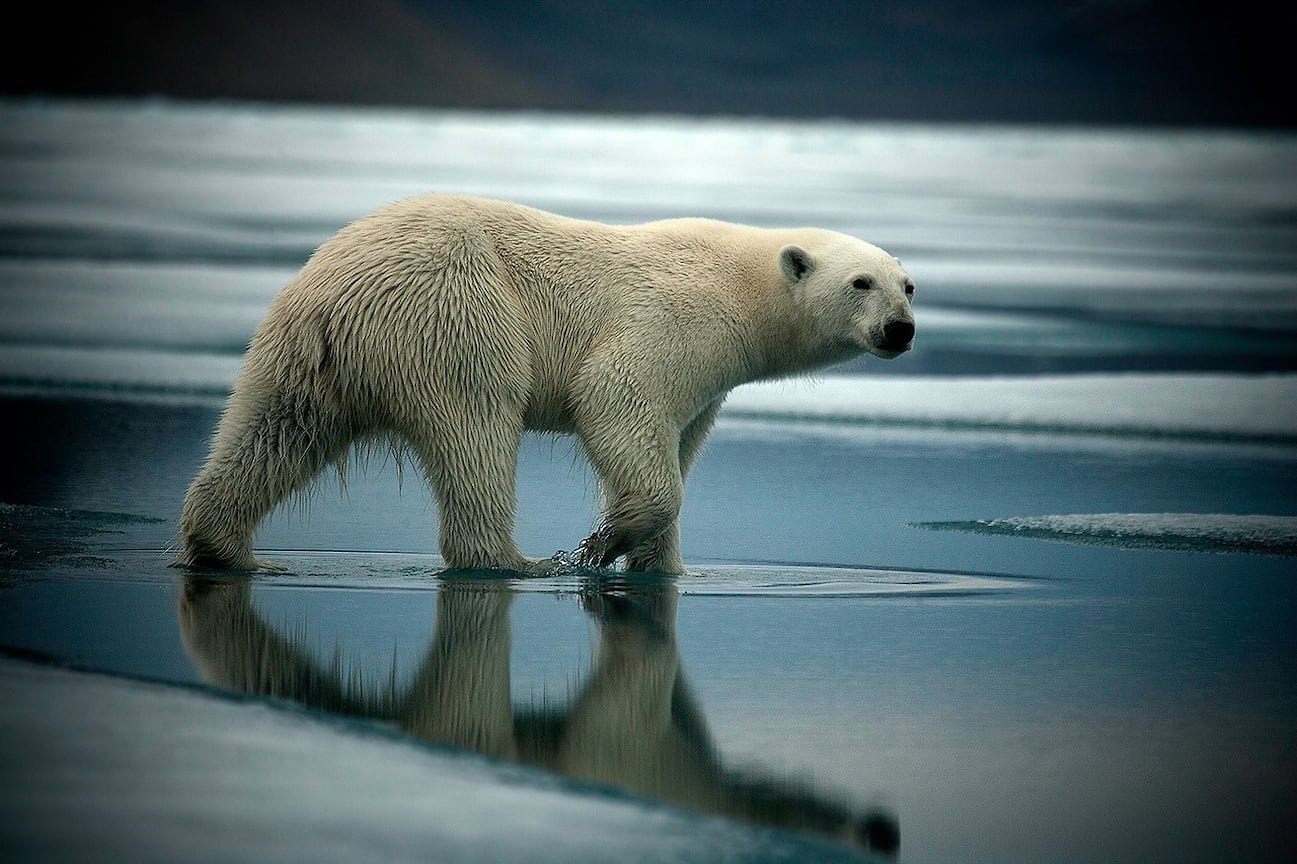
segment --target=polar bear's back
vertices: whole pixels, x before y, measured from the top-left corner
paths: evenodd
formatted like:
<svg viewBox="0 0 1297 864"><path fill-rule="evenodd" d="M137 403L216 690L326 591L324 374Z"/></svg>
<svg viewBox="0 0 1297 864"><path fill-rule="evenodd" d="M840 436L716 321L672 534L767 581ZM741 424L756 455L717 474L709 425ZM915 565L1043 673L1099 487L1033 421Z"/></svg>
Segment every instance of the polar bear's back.
<svg viewBox="0 0 1297 864"><path fill-rule="evenodd" d="M499 344L521 354L538 354L541 365L570 365L600 339L624 330L627 318L666 304L687 310L689 317L743 314L732 303L743 300L735 286L771 281L778 238L752 228L694 219L672 220L636 226L615 226L564 217L512 203L447 195L427 195L397 201L353 222L321 246L298 275L280 292L262 326L278 329L306 326L323 329L321 337L338 349L363 355L390 347L406 361L415 361L421 345L454 343L478 352Z"/></svg>
<svg viewBox="0 0 1297 864"><path fill-rule="evenodd" d="M613 225L561 216L515 203L460 196L432 194L396 201L347 226L317 252L318 263L350 270L381 268L391 282L457 292L471 289L482 274L475 268L486 265L488 274L497 273L518 295L549 295L564 303L625 302L627 293L652 289L671 293L731 289L739 282L749 285L776 281L775 254L784 243L819 241L839 235L811 229L777 231L699 218L672 219L634 225ZM430 286L425 279L437 272L456 277Z"/></svg>
<svg viewBox="0 0 1297 864"><path fill-rule="evenodd" d="M283 289L276 305L311 307L369 328L380 321L399 327L408 322L424 333L450 337L489 326L497 341L519 345L559 328L571 332L553 317L568 311L588 325L609 311L607 285L631 268L620 249L617 229L595 223L578 221L509 203L441 195L430 195L400 200L351 223L319 248L296 279Z"/></svg>

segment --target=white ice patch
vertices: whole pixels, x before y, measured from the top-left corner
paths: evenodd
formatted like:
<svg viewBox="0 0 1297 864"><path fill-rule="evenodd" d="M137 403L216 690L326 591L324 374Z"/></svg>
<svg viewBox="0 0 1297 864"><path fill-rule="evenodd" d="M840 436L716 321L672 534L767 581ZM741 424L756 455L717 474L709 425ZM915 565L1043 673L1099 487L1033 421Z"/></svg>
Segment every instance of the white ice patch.
<svg viewBox="0 0 1297 864"><path fill-rule="evenodd" d="M99 348L0 344L0 383L19 389L68 389L132 395L225 396L231 388L242 362L242 356L209 353L130 349L107 347Z"/></svg>
<svg viewBox="0 0 1297 864"><path fill-rule="evenodd" d="M1178 513L1105 513L1013 517L963 522L937 522L915 523L915 527L933 530L952 530L1132 548L1148 548L1225 553L1263 554L1284 557L1297 556L1297 516Z"/></svg>
<svg viewBox="0 0 1297 864"><path fill-rule="evenodd" d="M843 846L801 834L783 833L700 815L441 746L422 744L378 725L321 716L277 703L46 667L0 658L0 843L7 861L135 861L423 862L748 861L859 861L862 857Z"/></svg>
<svg viewBox="0 0 1297 864"><path fill-rule="evenodd" d="M883 378L832 376L810 383L787 381L754 383L736 389L725 402L725 416L888 425L901 425L1175 437L1291 441L1297 438L1297 375L1187 374L1078 375L1026 377L923 377Z"/></svg>
<svg viewBox="0 0 1297 864"><path fill-rule="evenodd" d="M1030 309L1037 313L1073 313L1080 311L1106 320L1211 327L1253 328L1259 331L1292 328L1297 320L1297 279L1287 272L1236 272L1224 275L1195 261L1181 266L1115 262L1094 254L1072 262L1042 262L1004 256L989 260L971 260L972 253L957 261L934 258L907 259L922 275L920 283L925 303L935 300L977 305L985 311ZM1226 278L1229 290L1221 290Z"/></svg>

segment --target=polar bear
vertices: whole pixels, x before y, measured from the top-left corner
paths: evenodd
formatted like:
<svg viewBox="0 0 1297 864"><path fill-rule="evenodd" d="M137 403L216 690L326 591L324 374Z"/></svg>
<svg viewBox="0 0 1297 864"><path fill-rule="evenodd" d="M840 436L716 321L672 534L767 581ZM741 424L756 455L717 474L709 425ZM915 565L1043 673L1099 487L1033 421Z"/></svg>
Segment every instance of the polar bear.
<svg viewBox="0 0 1297 864"><path fill-rule="evenodd" d="M675 219L625 227L571 219L508 202L436 194L400 200L352 223L323 244L275 298L254 336L212 442L208 461L190 485L183 505L179 565L247 570L275 566L253 557L252 532L277 505L308 487L327 465L344 466L352 444L391 444L414 455L435 494L442 556L448 568L526 570L543 566L522 556L513 539L516 464L521 435L528 430L577 434L599 477L605 504L600 524L572 556L578 564L604 568L623 556L628 570L683 573L677 520L686 476L729 390L742 383L820 368L867 352L889 360L910 349L915 331L911 306L914 284L896 257L854 237L819 229L768 230L703 219Z"/></svg>

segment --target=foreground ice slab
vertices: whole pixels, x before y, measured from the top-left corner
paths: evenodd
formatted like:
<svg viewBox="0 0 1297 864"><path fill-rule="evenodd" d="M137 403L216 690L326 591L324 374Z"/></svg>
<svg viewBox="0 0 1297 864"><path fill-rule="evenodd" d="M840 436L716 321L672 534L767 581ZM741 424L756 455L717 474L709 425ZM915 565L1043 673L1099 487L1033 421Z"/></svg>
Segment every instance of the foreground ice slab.
<svg viewBox="0 0 1297 864"><path fill-rule="evenodd" d="M972 521L915 523L915 527L937 530L952 530L1131 548L1147 548L1222 553L1262 554L1283 557L1297 557L1297 516L1178 513L1104 513L1011 517Z"/></svg>
<svg viewBox="0 0 1297 864"><path fill-rule="evenodd" d="M0 840L7 861L385 861L652 861L747 862L860 860L851 850L807 836L762 830L687 813L449 749L418 744L374 725L322 717L275 703L217 695L211 692L78 672L5 658L0 661Z"/></svg>

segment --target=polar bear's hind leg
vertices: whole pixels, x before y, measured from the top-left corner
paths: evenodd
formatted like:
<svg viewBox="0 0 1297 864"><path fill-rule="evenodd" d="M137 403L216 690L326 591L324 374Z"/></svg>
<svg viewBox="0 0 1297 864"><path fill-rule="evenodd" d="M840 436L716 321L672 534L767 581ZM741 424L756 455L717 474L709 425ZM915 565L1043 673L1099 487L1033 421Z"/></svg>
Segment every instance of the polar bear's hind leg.
<svg viewBox="0 0 1297 864"><path fill-rule="evenodd" d="M258 524L283 501L307 488L327 465L341 462L354 438L354 431L308 396L278 391L243 399L236 393L218 428L207 463L188 488L180 523L182 545L177 565L241 570L276 569L277 565L254 558L251 539Z"/></svg>

